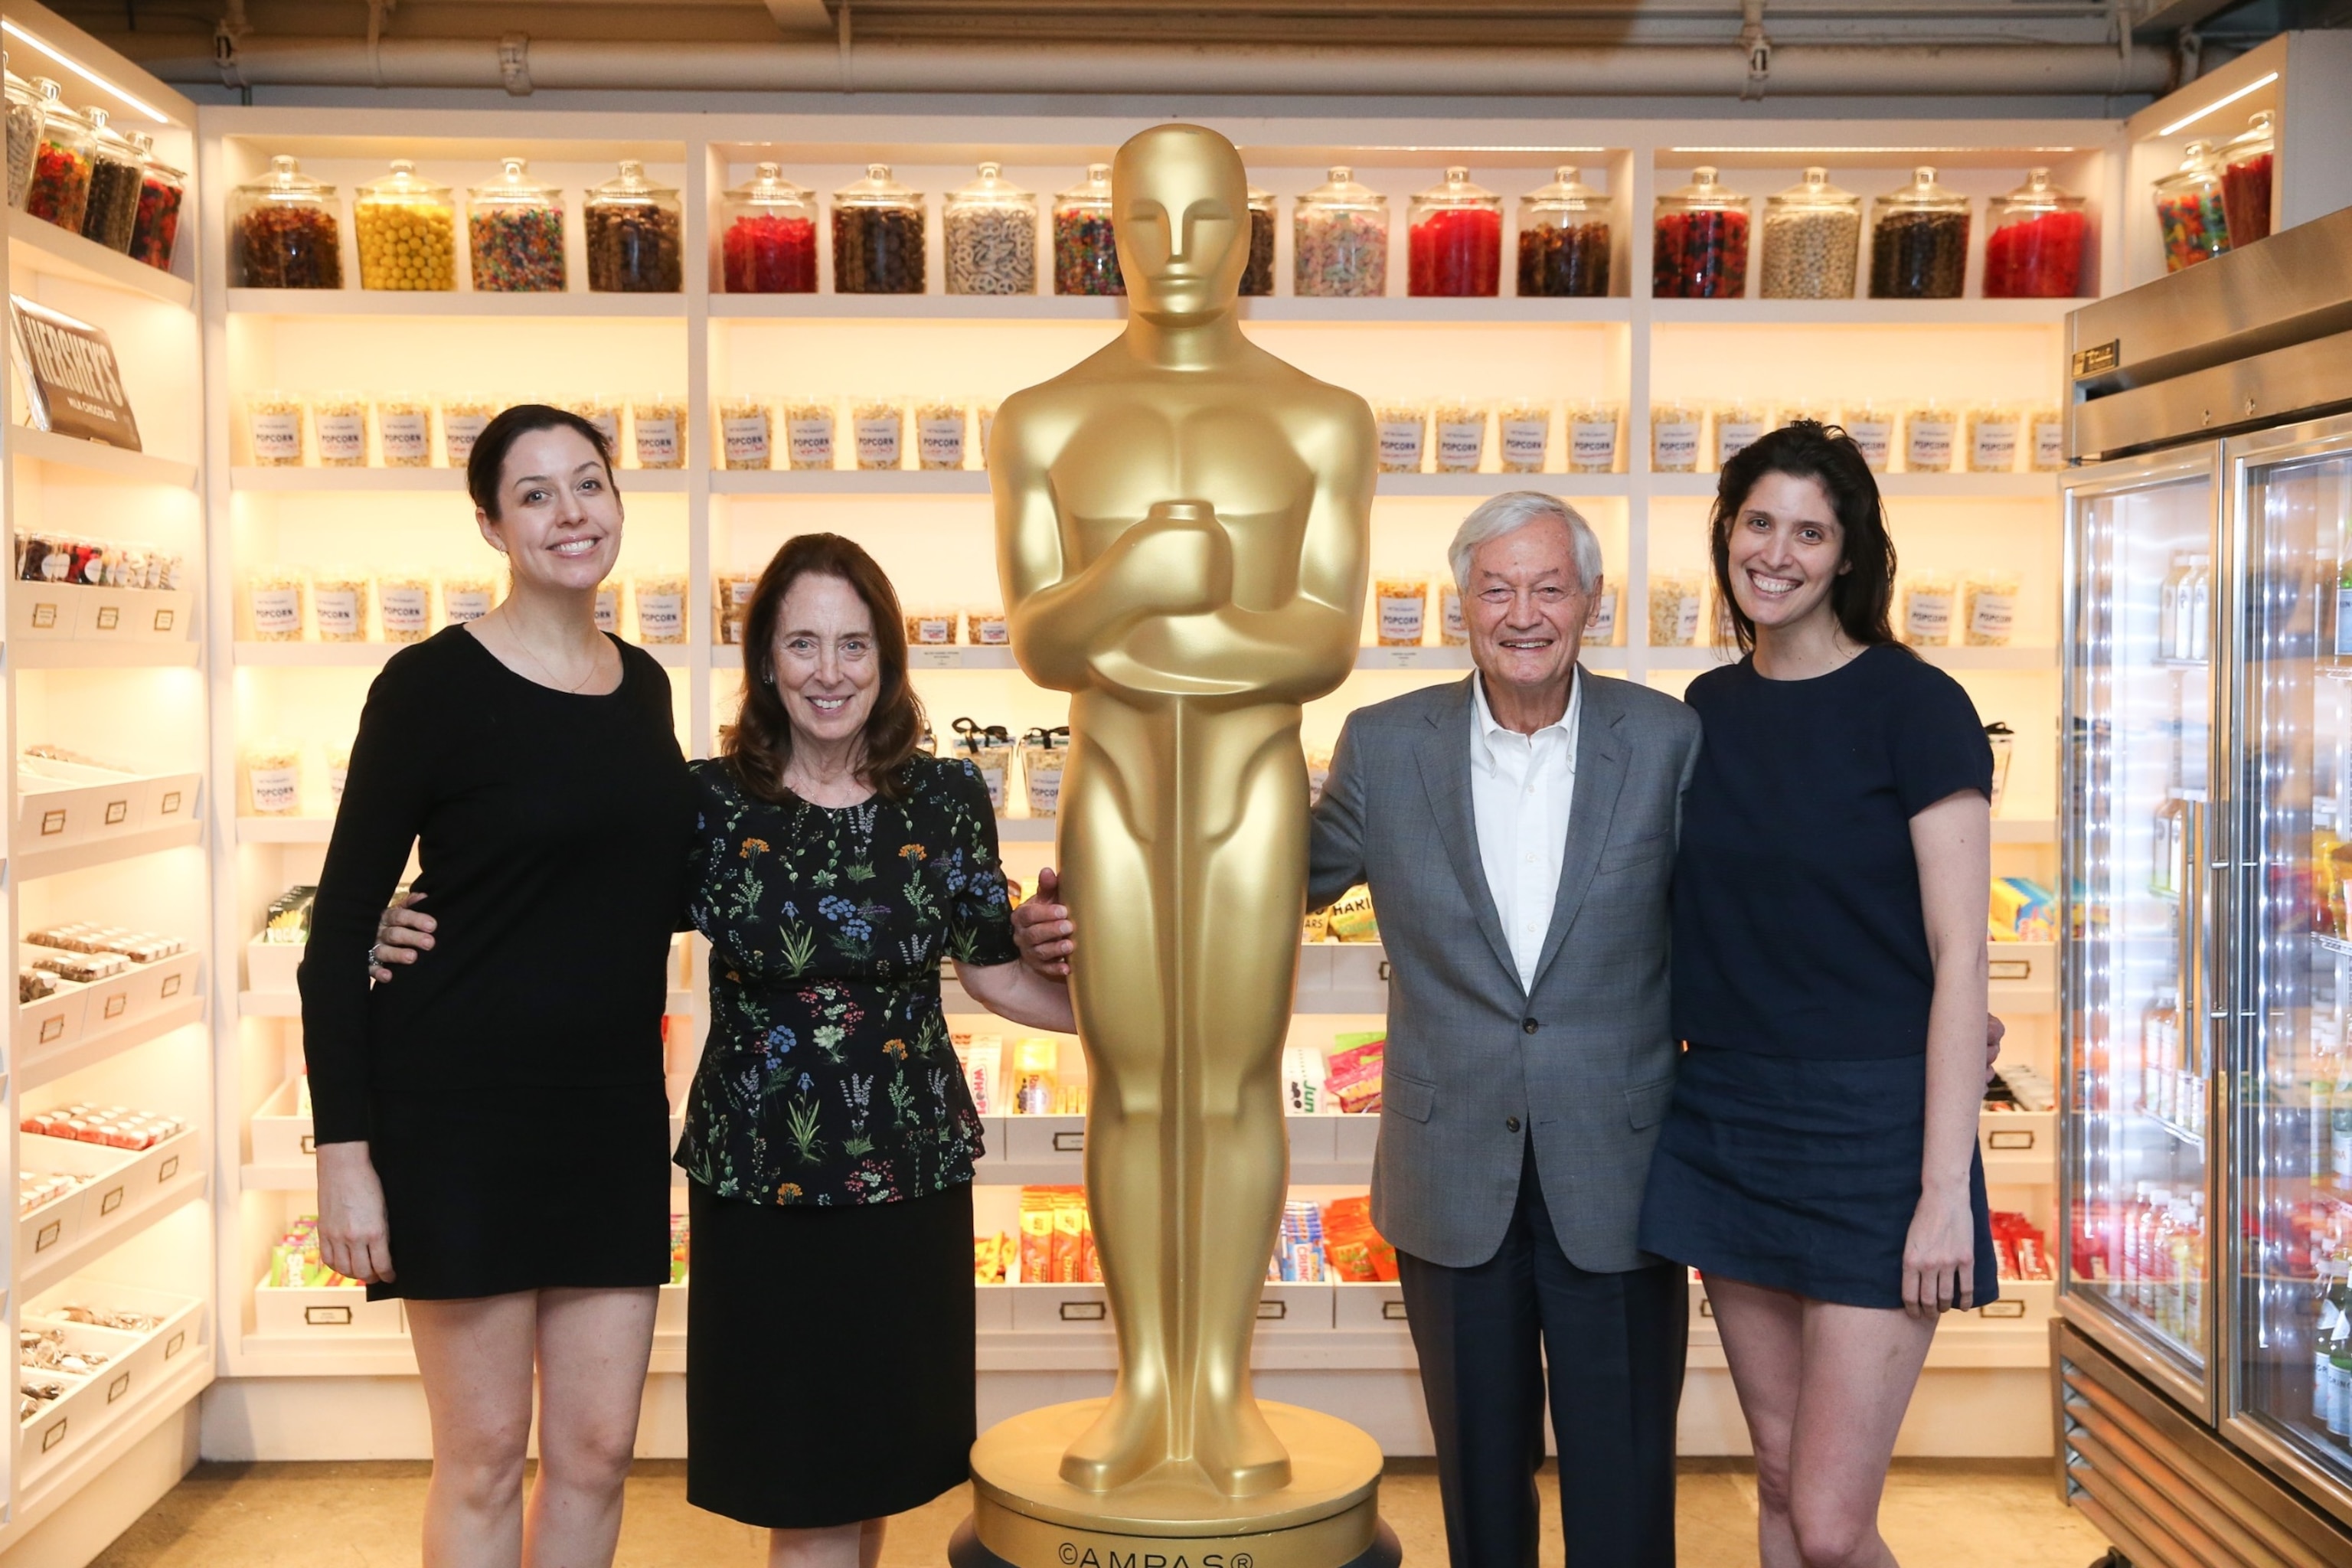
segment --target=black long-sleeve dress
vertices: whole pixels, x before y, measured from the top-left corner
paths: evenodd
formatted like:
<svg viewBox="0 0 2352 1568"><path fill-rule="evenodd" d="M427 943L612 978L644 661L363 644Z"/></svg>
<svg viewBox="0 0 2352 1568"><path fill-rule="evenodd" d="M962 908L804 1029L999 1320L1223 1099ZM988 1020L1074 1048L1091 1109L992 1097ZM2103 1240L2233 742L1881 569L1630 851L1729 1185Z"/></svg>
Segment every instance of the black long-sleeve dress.
<svg viewBox="0 0 2352 1568"><path fill-rule="evenodd" d="M671 931L684 907L697 797L675 736L667 675L642 650L622 644L623 682L609 695L566 694L513 673L462 626L394 655L371 688L320 880L299 984L317 1142L366 1141L385 1190L395 1283L371 1287L370 1298L461 1299L542 1288L659 1285L668 1270L668 1143L660 1033ZM380 915L415 846L421 868L415 884L437 923L435 952L388 986L371 988L366 970Z"/></svg>

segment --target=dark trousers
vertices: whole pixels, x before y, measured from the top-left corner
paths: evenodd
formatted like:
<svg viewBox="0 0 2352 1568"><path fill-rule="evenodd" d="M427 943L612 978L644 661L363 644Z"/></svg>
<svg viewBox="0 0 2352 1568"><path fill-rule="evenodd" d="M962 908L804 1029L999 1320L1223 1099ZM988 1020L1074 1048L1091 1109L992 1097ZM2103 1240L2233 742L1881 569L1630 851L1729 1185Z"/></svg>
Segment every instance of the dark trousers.
<svg viewBox="0 0 2352 1568"><path fill-rule="evenodd" d="M1573 1568L1670 1568L1675 1562L1675 1437L1686 1349L1687 1292L1683 1269L1668 1263L1622 1273L1590 1273L1570 1260L1559 1244L1529 1150L1513 1218L1496 1257L1475 1267L1453 1268L1400 1253L1401 1281L1435 1444L1452 1568L1538 1568L1538 1517L1536 1473L1545 1457L1542 1423L1548 1384L1556 1441L1567 1563Z"/></svg>

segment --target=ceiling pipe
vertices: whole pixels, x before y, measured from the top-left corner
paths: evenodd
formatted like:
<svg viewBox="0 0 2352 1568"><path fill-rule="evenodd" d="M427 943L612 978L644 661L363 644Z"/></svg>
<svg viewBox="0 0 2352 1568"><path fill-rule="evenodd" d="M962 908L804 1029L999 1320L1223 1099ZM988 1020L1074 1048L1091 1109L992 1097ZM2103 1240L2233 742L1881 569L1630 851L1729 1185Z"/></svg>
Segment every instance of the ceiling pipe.
<svg viewBox="0 0 2352 1568"><path fill-rule="evenodd" d="M563 89L843 92L1205 93L1268 95L1678 96L1738 97L1751 89L1749 51L1719 46L1437 47L1208 45L918 45L887 41L732 44L537 40L382 39L242 36L217 55L192 36L132 33L113 39L116 47L167 82L321 87ZM2059 46L1789 45L1772 47L1769 69L1775 97L2137 94L2165 90L2173 71L2168 51L2152 47Z"/></svg>

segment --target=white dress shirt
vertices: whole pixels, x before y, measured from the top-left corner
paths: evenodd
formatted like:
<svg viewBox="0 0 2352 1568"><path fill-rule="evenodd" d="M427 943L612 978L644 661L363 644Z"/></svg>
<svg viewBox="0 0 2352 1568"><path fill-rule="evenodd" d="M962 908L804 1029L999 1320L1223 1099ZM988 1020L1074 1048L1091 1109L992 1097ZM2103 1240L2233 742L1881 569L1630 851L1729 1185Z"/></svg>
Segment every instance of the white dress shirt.
<svg viewBox="0 0 2352 1568"><path fill-rule="evenodd" d="M1530 991L1556 900L1575 784L1577 743L1581 705L1581 673L1573 679L1570 699L1562 719L1527 736L1503 727L1494 719L1484 694L1482 676L1474 676L1471 773L1475 828L1486 878L1524 989Z"/></svg>

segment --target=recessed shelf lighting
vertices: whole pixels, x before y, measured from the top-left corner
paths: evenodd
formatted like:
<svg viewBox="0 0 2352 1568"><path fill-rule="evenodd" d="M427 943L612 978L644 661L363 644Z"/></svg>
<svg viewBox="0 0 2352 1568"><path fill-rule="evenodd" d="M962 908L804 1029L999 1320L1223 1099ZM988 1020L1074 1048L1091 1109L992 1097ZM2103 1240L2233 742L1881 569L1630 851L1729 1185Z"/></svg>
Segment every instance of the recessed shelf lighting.
<svg viewBox="0 0 2352 1568"><path fill-rule="evenodd" d="M168 125L173 123L168 117L110 79L89 69L68 56L13 21L0 18L0 31L38 50L74 74L93 84L160 124Z"/></svg>
<svg viewBox="0 0 2352 1568"><path fill-rule="evenodd" d="M2232 103L2236 102L2277 80L2280 73L2273 71L2164 127L2158 132L2158 136L2168 136Z"/></svg>

